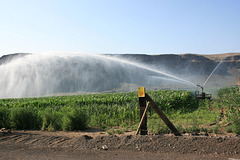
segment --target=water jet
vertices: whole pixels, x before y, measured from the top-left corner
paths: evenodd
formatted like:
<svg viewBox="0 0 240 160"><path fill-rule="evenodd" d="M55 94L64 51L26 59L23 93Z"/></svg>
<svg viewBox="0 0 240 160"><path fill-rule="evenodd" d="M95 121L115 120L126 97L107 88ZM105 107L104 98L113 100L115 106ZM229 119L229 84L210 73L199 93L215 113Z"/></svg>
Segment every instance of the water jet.
<svg viewBox="0 0 240 160"><path fill-rule="evenodd" d="M210 94L206 94L204 91L204 87L209 80L212 76L214 73L219 67L228 56L225 56L217 65L210 74L205 81L202 86L198 84L196 86L200 88L201 88L202 91L200 95L199 91L196 91L195 93L195 97L198 99L204 99L202 100L209 99L209 101L212 97L212 95Z"/></svg>

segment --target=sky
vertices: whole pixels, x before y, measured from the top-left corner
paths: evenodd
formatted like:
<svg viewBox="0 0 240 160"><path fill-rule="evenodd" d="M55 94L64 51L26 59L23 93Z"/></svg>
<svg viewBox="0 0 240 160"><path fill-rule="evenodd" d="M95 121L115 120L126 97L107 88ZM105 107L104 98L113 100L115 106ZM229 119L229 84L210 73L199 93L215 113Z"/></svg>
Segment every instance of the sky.
<svg viewBox="0 0 240 160"><path fill-rule="evenodd" d="M185 53L208 54L217 54L233 52L240 52L240 0L0 0L0 55L16 53L34 53L57 52L76 52L90 54L103 54L107 53L118 54L180 54Z"/></svg>

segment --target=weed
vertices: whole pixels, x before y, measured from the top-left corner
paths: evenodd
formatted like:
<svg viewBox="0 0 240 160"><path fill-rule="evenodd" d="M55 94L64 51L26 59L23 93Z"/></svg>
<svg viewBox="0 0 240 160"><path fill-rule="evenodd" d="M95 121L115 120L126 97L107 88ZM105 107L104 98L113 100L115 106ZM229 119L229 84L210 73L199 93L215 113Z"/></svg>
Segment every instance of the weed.
<svg viewBox="0 0 240 160"><path fill-rule="evenodd" d="M123 132L123 130L121 129L117 129L116 128L115 133L120 134L124 133Z"/></svg>
<svg viewBox="0 0 240 160"><path fill-rule="evenodd" d="M193 133L194 132L199 133L200 132L200 128L197 126L189 126L191 127L186 127L183 131L183 133Z"/></svg>
<svg viewBox="0 0 240 160"><path fill-rule="evenodd" d="M111 129L106 131L108 135L112 135L116 132L115 131L114 129Z"/></svg>
<svg viewBox="0 0 240 160"><path fill-rule="evenodd" d="M222 133L220 124L217 123L215 127L213 129L213 133L217 134L221 134Z"/></svg>
<svg viewBox="0 0 240 160"><path fill-rule="evenodd" d="M39 129L38 119L37 112L33 109L25 107L24 108L20 108L14 107L16 108L11 108L10 121L11 119L11 128L16 129Z"/></svg>
<svg viewBox="0 0 240 160"><path fill-rule="evenodd" d="M233 114L231 119L230 122L231 124L228 128L228 130L236 134L240 134L240 113L237 113Z"/></svg>
<svg viewBox="0 0 240 160"><path fill-rule="evenodd" d="M6 108L0 108L0 128L10 128L10 116L9 118L10 114L10 110Z"/></svg>
<svg viewBox="0 0 240 160"><path fill-rule="evenodd" d="M69 112L66 113L63 117L62 129L65 130L69 131L76 130L83 130L87 128L88 116L87 118L86 112L83 111L83 110L75 108L71 108Z"/></svg>
<svg viewBox="0 0 240 160"><path fill-rule="evenodd" d="M61 119L62 119L62 115L58 112L49 108L46 109L46 111L45 109L42 117L43 121L42 119L42 125L41 130L60 130L62 122Z"/></svg>

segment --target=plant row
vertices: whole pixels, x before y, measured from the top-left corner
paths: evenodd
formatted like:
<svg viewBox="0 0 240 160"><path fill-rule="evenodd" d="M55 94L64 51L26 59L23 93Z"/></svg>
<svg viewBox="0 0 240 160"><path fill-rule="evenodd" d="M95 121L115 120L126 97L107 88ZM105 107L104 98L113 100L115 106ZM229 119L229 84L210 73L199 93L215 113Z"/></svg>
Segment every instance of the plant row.
<svg viewBox="0 0 240 160"><path fill-rule="evenodd" d="M128 93L97 94L87 95L66 96L50 97L31 98L11 99L0 99L0 128L25 129L39 129L52 131L57 130L82 130L88 127L94 127L107 128L115 126L130 126L139 123L138 97L136 92L132 92ZM170 114L176 111L181 112L188 112L197 108L197 103L191 92L183 91L167 91L151 91L147 92L161 109L167 114ZM154 114L151 109L149 112L149 117Z"/></svg>

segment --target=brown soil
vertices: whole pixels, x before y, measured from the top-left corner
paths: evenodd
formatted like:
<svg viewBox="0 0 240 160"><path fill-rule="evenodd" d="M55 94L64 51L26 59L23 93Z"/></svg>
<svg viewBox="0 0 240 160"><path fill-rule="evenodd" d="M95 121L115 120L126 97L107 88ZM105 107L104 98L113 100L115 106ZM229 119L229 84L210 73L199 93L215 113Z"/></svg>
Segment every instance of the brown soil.
<svg viewBox="0 0 240 160"><path fill-rule="evenodd" d="M198 160L203 159L225 160L229 159L240 159L240 136L234 136L183 136L177 137L173 135L150 135L144 136L138 135L134 135L134 132L129 132L119 135L112 135L110 136L105 133L97 132L91 130L87 132L53 132L31 131L13 131L10 133L4 133L0 135L0 159L54 159L58 160L65 159L82 159L86 160L93 159L102 159L106 160L115 159L160 159L194 159ZM104 145L106 149L102 149Z"/></svg>

